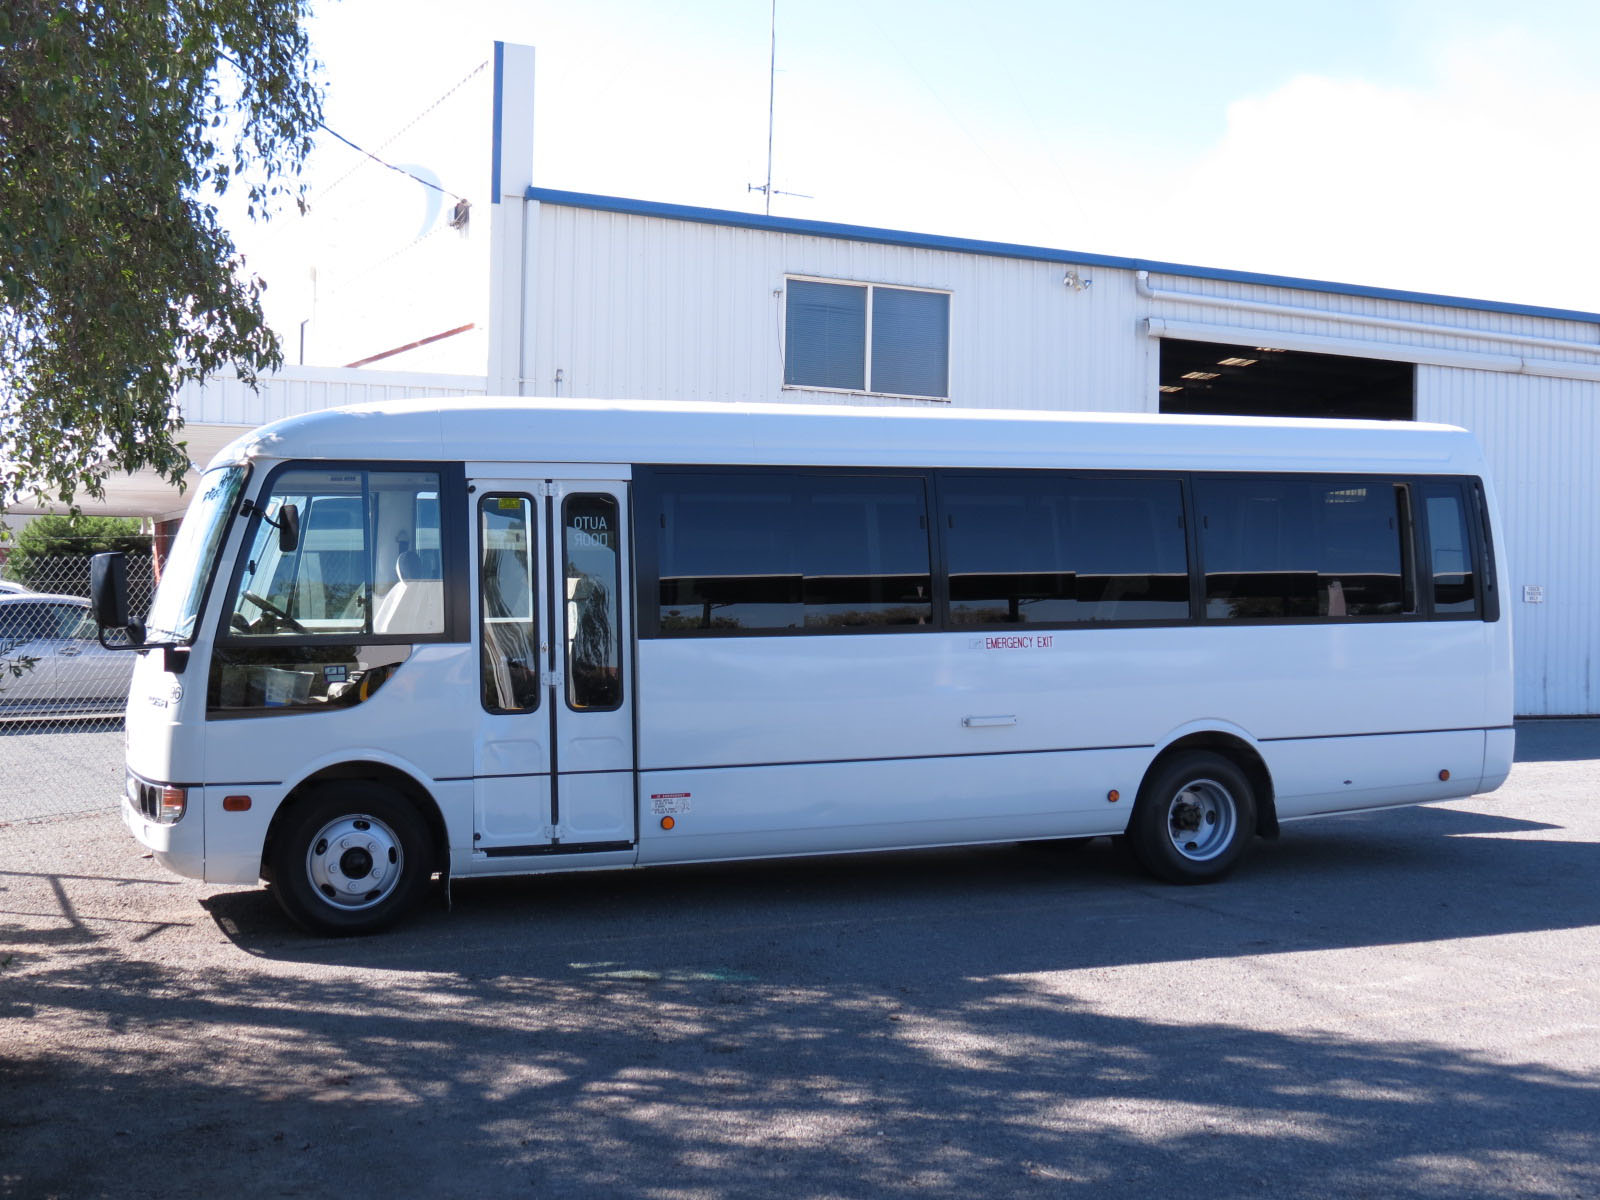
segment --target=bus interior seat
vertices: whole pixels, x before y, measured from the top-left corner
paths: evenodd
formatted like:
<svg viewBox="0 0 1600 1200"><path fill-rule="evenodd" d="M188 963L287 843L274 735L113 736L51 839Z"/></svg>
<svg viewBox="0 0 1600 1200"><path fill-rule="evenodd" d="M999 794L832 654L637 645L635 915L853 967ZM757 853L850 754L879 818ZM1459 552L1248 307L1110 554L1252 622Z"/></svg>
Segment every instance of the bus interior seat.
<svg viewBox="0 0 1600 1200"><path fill-rule="evenodd" d="M416 551L408 550L398 556L396 563L397 582L384 597L374 618L373 628L375 633L438 633L443 631L442 581L436 576L429 579L423 556Z"/></svg>

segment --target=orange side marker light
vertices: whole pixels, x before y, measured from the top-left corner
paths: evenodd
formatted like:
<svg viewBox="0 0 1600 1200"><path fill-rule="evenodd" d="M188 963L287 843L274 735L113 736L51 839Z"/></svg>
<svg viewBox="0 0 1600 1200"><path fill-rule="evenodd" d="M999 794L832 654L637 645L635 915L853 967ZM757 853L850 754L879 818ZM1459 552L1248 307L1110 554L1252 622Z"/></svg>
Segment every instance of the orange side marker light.
<svg viewBox="0 0 1600 1200"><path fill-rule="evenodd" d="M242 812L250 810L252 806L252 798L247 795L230 795L223 799L222 806L225 811L232 812Z"/></svg>
<svg viewBox="0 0 1600 1200"><path fill-rule="evenodd" d="M674 828L676 823L674 817L670 816L665 816L661 818L660 825L663 830L670 830Z"/></svg>

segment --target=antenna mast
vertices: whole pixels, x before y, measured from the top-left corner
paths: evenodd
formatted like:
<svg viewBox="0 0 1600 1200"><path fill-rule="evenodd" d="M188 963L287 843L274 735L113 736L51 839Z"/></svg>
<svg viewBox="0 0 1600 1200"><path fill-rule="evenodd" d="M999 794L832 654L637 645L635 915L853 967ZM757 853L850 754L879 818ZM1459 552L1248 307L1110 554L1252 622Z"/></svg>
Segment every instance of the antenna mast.
<svg viewBox="0 0 1600 1200"><path fill-rule="evenodd" d="M766 177L763 185L747 184L747 191L758 191L764 194L766 215L770 216L772 198L776 193L806 199L815 198L810 195L790 192L775 191L772 185L773 139L775 104L775 72L776 16L777 0L771 0L771 28L769 58L769 111Z"/></svg>
<svg viewBox="0 0 1600 1200"><path fill-rule="evenodd" d="M771 9L769 67L769 112L767 158L765 183L762 189L764 194L766 215L770 215L772 192L772 169L775 102L775 57L776 35L776 14L777 0L772 0Z"/></svg>

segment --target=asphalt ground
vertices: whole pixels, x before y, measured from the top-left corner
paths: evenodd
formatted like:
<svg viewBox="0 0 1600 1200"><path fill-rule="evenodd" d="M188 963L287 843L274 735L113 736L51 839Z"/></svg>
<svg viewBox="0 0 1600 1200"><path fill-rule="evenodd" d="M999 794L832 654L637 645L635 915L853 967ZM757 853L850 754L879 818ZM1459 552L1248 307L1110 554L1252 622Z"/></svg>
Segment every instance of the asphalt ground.
<svg viewBox="0 0 1600 1200"><path fill-rule="evenodd" d="M1462 802L1291 824L1222 885L1184 889L1149 882L1105 840L1074 853L1015 846L457 884L398 931L358 941L317 941L292 930L264 890L200 886L164 875L107 813L7 825L0 854L0 1197L396 1196L903 1197L1040 1196L1597 1197L1600 1176L1600 722L1536 722L1522 727L1518 766L1502 791Z"/></svg>

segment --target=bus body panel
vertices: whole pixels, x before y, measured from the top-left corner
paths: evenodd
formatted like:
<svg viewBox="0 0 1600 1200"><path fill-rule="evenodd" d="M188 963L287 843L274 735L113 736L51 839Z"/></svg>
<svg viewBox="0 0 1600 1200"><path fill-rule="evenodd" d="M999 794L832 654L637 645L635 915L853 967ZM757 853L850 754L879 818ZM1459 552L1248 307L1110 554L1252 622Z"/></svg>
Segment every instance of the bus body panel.
<svg viewBox="0 0 1600 1200"><path fill-rule="evenodd" d="M199 655L198 650L189 656L189 665L182 675L165 671L161 651L138 652L124 716L127 770L150 782L164 784L188 784L203 781L206 746L205 693L203 674L193 664Z"/></svg>
<svg viewBox="0 0 1600 1200"><path fill-rule="evenodd" d="M642 772L641 791L647 814L638 855L641 863L823 853L1121 833L1148 750L1125 749L1058 753L1031 753ZM660 814L673 814L673 829L661 829Z"/></svg>
<svg viewBox="0 0 1600 1200"><path fill-rule="evenodd" d="M662 638L641 643L641 765L646 770L1071 750L1168 744L1176 729L1238 729L1252 741L1383 732L1474 728L1505 720L1487 704L1481 669L1487 625L1475 622L1408 623L1041 630L1035 631L739 638ZM992 790L1005 788L1005 759L995 758Z"/></svg>
<svg viewBox="0 0 1600 1200"><path fill-rule="evenodd" d="M408 772L422 779L471 777L473 766L471 731L455 714L461 707L459 700L441 704L441 698L476 695L476 661L467 645L419 645L375 693L354 707L276 714L267 708L251 714L210 719L207 730L210 783L220 786L260 783L293 785L327 764L362 760L361 747L375 747L409 765Z"/></svg>
<svg viewBox="0 0 1600 1200"><path fill-rule="evenodd" d="M1350 737L1311 738L1269 742L1260 748L1275 787L1276 807L1280 820L1412 803L1453 799L1475 794L1480 787L1485 731L1471 730Z"/></svg>
<svg viewBox="0 0 1600 1200"><path fill-rule="evenodd" d="M1483 792L1493 791L1503 784L1508 776L1514 761L1515 733L1513 728L1508 726L1486 730L1482 772L1478 789Z"/></svg>
<svg viewBox="0 0 1600 1200"><path fill-rule="evenodd" d="M210 884L251 884L260 877L262 850L272 818L289 789L281 784L269 785L253 784L246 788L235 785L208 786L192 790L189 799L191 809L198 808L206 832L204 870L200 878ZM243 811L226 811L222 803L228 796L249 795L251 806Z"/></svg>

